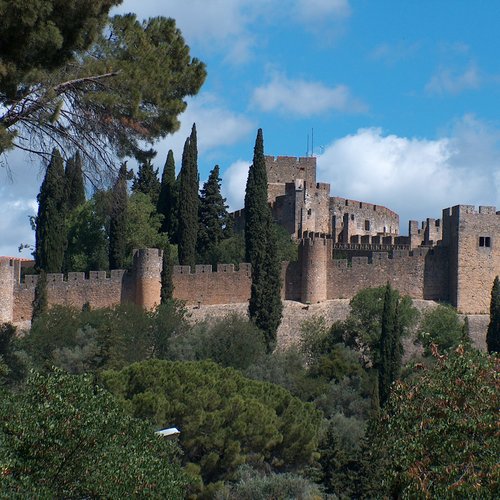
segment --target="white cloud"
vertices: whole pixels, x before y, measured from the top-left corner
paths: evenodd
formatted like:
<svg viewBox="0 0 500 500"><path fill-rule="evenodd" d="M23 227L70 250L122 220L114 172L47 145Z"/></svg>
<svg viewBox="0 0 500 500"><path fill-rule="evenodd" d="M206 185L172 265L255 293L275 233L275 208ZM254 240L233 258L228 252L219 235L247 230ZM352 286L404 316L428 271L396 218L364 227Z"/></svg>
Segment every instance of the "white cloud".
<svg viewBox="0 0 500 500"><path fill-rule="evenodd" d="M18 254L18 248L21 243L34 244L34 233L31 229L29 217L35 215L37 211L36 195L43 177L41 169L42 163L39 159L30 160L30 158L17 149L1 158L0 178L0 255L31 257L29 250L24 250L22 254Z"/></svg>
<svg viewBox="0 0 500 500"><path fill-rule="evenodd" d="M384 135L380 128L359 129L356 133L333 141L318 158L318 181L331 183L331 194L385 206L397 212L400 216L402 234L407 234L407 220L423 220L428 217L441 218L443 208L458 204L487 205L500 206L500 130L491 127L469 114L451 125L445 136L434 140L401 137L396 135ZM237 160L223 174L222 190L232 211L243 207L246 181L251 160Z"/></svg>
<svg viewBox="0 0 500 500"><path fill-rule="evenodd" d="M184 142L191 132L192 123L196 123L199 155L203 155L212 157L217 156L217 152L221 147L233 145L238 142L256 129L256 124L244 115L236 113L230 110L215 96L209 93L201 93L197 96L189 99L187 109L179 118L181 122L181 127L176 133L164 139L153 147L159 152L155 162L157 167L162 167L165 160L167 149L173 149L178 170L180 166Z"/></svg>
<svg viewBox="0 0 500 500"><path fill-rule="evenodd" d="M118 13L134 12L141 18L160 16L171 17L175 19L177 25L181 30L188 44L196 43L201 44L206 48L227 51L229 60L236 64L246 61L250 56L250 47L255 43L248 26L260 15L266 11L266 7L274 3L270 0L212 0L208 2L204 0L141 0L140 4L133 0L127 0L114 11Z"/></svg>
<svg viewBox="0 0 500 500"><path fill-rule="evenodd" d="M244 204L245 191L248 174L248 169L252 162L243 160L238 160L231 164L224 172L222 178L222 194L227 200L230 212L243 208Z"/></svg>
<svg viewBox="0 0 500 500"><path fill-rule="evenodd" d="M321 82L309 81L301 79L289 79L281 74L274 74L270 82L255 89L253 95L252 101L259 109L266 112L277 111L287 114L291 113L300 117L306 117L326 113L330 111L353 112L364 112L368 108L361 101L353 97L348 87L344 85L339 85L332 87L327 86Z"/></svg>
<svg viewBox="0 0 500 500"><path fill-rule="evenodd" d="M254 46L259 43L259 37L254 36L256 24L267 24L272 23L277 26L283 23L292 22L305 27L320 37L322 41L336 36L342 32L342 23L352 14L348 0L209 0L142 0L138 2L134 0L126 0L112 12L116 13L135 12L140 19L157 16L173 17L189 45L198 44L205 50L225 52L225 61L234 64L244 63L252 58Z"/></svg>
<svg viewBox="0 0 500 500"><path fill-rule="evenodd" d="M384 135L379 128L360 129L357 133L332 142L318 158L318 180L330 182L332 192L336 195L386 206L400 214L402 234L407 234L407 220L412 219L423 220L427 217L440 218L442 209L457 204L492 205L500 203L500 133L471 117L466 116L454 125L448 137L434 140L401 137L394 135Z"/></svg>
<svg viewBox="0 0 500 500"><path fill-rule="evenodd" d="M472 64L462 72L456 71L446 67L440 67L427 84L425 88L427 92L435 94L449 94L456 95L466 90L475 89L479 88L482 82L481 76L475 65Z"/></svg>

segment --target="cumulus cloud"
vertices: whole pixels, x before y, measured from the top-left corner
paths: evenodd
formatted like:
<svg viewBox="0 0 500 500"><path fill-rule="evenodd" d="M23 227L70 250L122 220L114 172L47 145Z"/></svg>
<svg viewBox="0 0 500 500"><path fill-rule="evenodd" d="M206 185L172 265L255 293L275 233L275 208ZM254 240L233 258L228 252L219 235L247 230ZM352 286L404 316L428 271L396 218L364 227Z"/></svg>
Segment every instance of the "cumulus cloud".
<svg viewBox="0 0 500 500"><path fill-rule="evenodd" d="M265 12L267 8L275 2L268 0L212 0L208 3L204 0L142 0L139 5L135 0L125 0L122 5L115 9L116 13L135 12L141 18L160 16L171 17L175 19L189 45L193 43L203 44L204 48L218 49L228 52L228 60L237 63L246 61L249 57L254 40L248 27L254 20Z"/></svg>
<svg viewBox="0 0 500 500"><path fill-rule="evenodd" d="M222 185L221 189L223 196L227 199L227 203L231 212L243 208L244 204L245 190L249 167L252 162L240 159L231 164L224 172L222 178Z"/></svg>
<svg viewBox="0 0 500 500"><path fill-rule="evenodd" d="M428 93L442 95L449 94L456 95L464 91L479 88L482 82L481 76L476 66L472 64L463 71L456 71L446 67L440 67L427 84L425 88Z"/></svg>
<svg viewBox="0 0 500 500"><path fill-rule="evenodd" d="M254 36L255 23L272 23L277 24L291 22L300 25L317 34L323 41L342 32L342 22L350 16L351 10L348 0L211 0L207 2L203 0L143 0L139 3L134 0L126 0L112 12L117 13L135 12L140 19L157 16L173 17L189 44L200 44L204 50L217 50L225 54L225 61L237 64L246 62L252 58L253 51L259 39Z"/></svg>
<svg viewBox="0 0 500 500"><path fill-rule="evenodd" d="M395 210L400 216L402 234L407 234L408 220L424 221L426 217L441 218L443 208L459 204L500 206L500 130L493 128L471 115L467 115L450 125L441 138L431 139L402 137L394 134L384 134L382 130L376 127L361 129L354 134L332 141L318 157L318 181L330 182L332 195L370 202ZM243 208L245 187L250 160L237 160L224 172L222 190L232 210Z"/></svg>
<svg viewBox="0 0 500 500"><path fill-rule="evenodd" d="M188 100L188 106L186 110L179 118L181 122L181 128L174 134L169 136L154 146L156 150L160 152L157 158L157 167L162 166L168 149L172 149L179 169L180 163L176 160L181 158L184 143L191 131L192 124L196 122L199 154L215 158L219 149L223 147L232 145L238 142L256 129L256 124L244 115L232 111L212 93L202 93L197 96Z"/></svg>
<svg viewBox="0 0 500 500"><path fill-rule="evenodd" d="M8 156L4 155L0 163L0 215L0 255L31 257L29 250L24 250L22 254L17 253L20 243L34 245L34 233L31 229L29 217L37 214L36 195L43 177L40 159L31 159L20 151L12 151Z"/></svg>
<svg viewBox="0 0 500 500"><path fill-rule="evenodd" d="M473 117L467 116L454 125L446 137L433 140L401 137L396 135L384 135L380 128L367 128L332 142L318 158L318 179L331 183L331 189L336 195L387 206L400 214L403 235L407 230L407 221L411 219L423 220L427 217L441 218L442 208L458 204L493 205L500 202L500 135L498 131L490 128Z"/></svg>
<svg viewBox="0 0 500 500"><path fill-rule="evenodd" d="M344 85L338 85L330 87L321 82L298 79L290 79L281 74L274 74L269 82L255 89L253 94L252 101L260 110L267 112L277 111L288 114L292 113L299 117L305 117L327 113L331 111L352 112L356 113L367 111L366 105L359 100L353 97L348 87Z"/></svg>

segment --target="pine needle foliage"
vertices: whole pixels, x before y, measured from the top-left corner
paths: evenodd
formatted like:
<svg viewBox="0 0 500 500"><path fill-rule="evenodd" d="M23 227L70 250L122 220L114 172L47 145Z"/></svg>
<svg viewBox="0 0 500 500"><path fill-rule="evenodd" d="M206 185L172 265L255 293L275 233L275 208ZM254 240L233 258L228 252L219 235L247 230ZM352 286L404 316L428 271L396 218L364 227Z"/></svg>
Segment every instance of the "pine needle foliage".
<svg viewBox="0 0 500 500"><path fill-rule="evenodd" d="M65 248L67 243L65 221L67 187L62 157L58 150L54 150L37 198L39 206L36 222L35 264L37 269L52 273L59 273L62 269Z"/></svg>
<svg viewBox="0 0 500 500"><path fill-rule="evenodd" d="M65 172L67 187L67 207L68 211L72 211L78 207L85 203L85 189L81 156L78 151L75 155L67 160Z"/></svg>
<svg viewBox="0 0 500 500"><path fill-rule="evenodd" d="M126 162L121 165L117 180L113 186L112 193L111 210L109 236L109 263L110 269L122 269L125 265L127 242L126 231L127 229L126 218L128 199L127 186L128 172Z"/></svg>
<svg viewBox="0 0 500 500"><path fill-rule="evenodd" d="M231 235L231 221L227 209L226 200L221 193L221 180L219 174L219 167L217 164L210 173L207 181L205 182L201 191L199 211L199 229L197 243L197 252L202 262L208 263L218 244L224 239Z"/></svg>
<svg viewBox="0 0 500 500"><path fill-rule="evenodd" d="M179 196L179 235L178 244L179 260L180 264L193 267L196 262L196 248L198 228L198 209L199 205L198 186L199 181L197 163L197 146L196 125L193 124L191 135L185 142L182 160L182 165L180 173Z"/></svg>
<svg viewBox="0 0 500 500"><path fill-rule="evenodd" d="M267 201L267 175L265 163L263 138L262 129L258 129L254 152L253 163L250 167L246 188L245 201L245 228L246 256L251 265L252 278L251 293L249 304L249 314L251 319L265 334L268 353L272 351L276 344L276 333L281 320L283 306L281 300L281 270L278 256L276 234L273 228L271 211Z"/></svg>
<svg viewBox="0 0 500 500"><path fill-rule="evenodd" d="M47 285L47 277L45 271L41 270L38 280L36 284L34 295L34 299L32 305L32 322L34 322L41 316L47 312L48 308Z"/></svg>
<svg viewBox="0 0 500 500"><path fill-rule="evenodd" d="M174 288L172 276L173 274L173 265L171 253L171 246L168 242L164 245L163 252L162 262L161 281L161 285L160 298L161 304L165 304L173 298L173 294Z"/></svg>
<svg viewBox="0 0 500 500"><path fill-rule="evenodd" d="M402 356L401 333L401 328L399 318L399 301L393 292L389 283L387 283L384 298L384 304L382 318L380 346L380 359L378 369L379 401L381 406L384 406L388 399L390 394L392 384L398 378L400 374Z"/></svg>
<svg viewBox="0 0 500 500"><path fill-rule="evenodd" d="M178 185L176 181L175 170L175 161L173 151L169 150L162 174L160 190L157 205L157 212L164 216L160 232L167 233L171 242L173 243L177 242L178 221Z"/></svg>
<svg viewBox="0 0 500 500"><path fill-rule="evenodd" d="M137 174L134 178L132 185L132 192L141 192L149 196L153 204L157 204L160 191L160 182L158 179L158 169L154 169L151 158L146 158L140 165Z"/></svg>

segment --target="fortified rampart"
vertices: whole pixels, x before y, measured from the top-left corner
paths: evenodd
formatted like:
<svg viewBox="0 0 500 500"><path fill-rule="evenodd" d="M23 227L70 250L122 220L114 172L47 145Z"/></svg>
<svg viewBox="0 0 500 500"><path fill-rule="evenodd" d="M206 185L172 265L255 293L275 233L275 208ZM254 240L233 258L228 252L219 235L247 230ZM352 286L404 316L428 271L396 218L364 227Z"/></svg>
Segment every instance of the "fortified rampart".
<svg viewBox="0 0 500 500"><path fill-rule="evenodd" d="M383 285L388 282L396 289L412 298L448 301L462 313L471 314L488 313L491 287L495 276L500 274L500 213L493 207L478 207L459 205L444 210L442 219L428 219L420 225L410 220L408 236L399 236L399 215L385 207L339 197L330 197L330 184L316 183L316 158L265 157L269 184L269 201L275 220L286 228L299 244L299 262L282 263L282 298L310 303L339 298L350 298L363 288ZM48 275L48 304L61 304L82 307L86 302L93 308L112 306L124 302L132 302L149 309L160 303L160 283L162 252L156 248L135 251L132 271L91 272L88 277L81 273L70 273L66 279L61 275ZM232 265L220 264L215 272L211 266L201 265L192 270L188 267L176 266L173 272L174 297L193 305L244 303L250 298L251 272L249 264L240 264L237 269ZM36 281L36 276L26 276L24 282L20 281L20 263L13 259L0 259L0 321L22 322L30 319ZM244 225L244 210L234 213L236 227Z"/></svg>
<svg viewBox="0 0 500 500"><path fill-rule="evenodd" d="M173 273L174 294L176 298L184 301L189 304L199 304L207 305L237 303L245 302L250 298L251 276L251 269L249 264L242 263L236 271L234 264L218 264L216 272L212 272L212 265L196 265L194 274L191 270L189 266L174 266Z"/></svg>
<svg viewBox="0 0 500 500"><path fill-rule="evenodd" d="M399 217L397 213L385 207L365 202L338 197L330 197L330 218L332 221L331 233L337 242L348 243L352 242L352 238L370 236L392 236L394 237L399 235Z"/></svg>
<svg viewBox="0 0 500 500"><path fill-rule="evenodd" d="M134 263L133 270L129 273L123 270L113 270L108 274L104 271L90 271L88 278L84 273L72 272L65 276L61 274L47 274L47 298L49 305L62 305L82 308L85 303L92 308L110 307L126 302L134 303L150 309L160 302L160 278L162 259L162 251L157 249L134 250ZM31 320L33 303L36 285L39 278L37 275L25 275L24 280L20 279L20 264L14 259L9 260L0 260L0 321L12 321L16 323L20 323Z"/></svg>
<svg viewBox="0 0 500 500"><path fill-rule="evenodd" d="M311 186L316 184L316 158L312 157L266 156L265 159L268 182L268 201L271 203L279 196L285 195L285 183L292 183L297 179L301 179Z"/></svg>
<svg viewBox="0 0 500 500"><path fill-rule="evenodd" d="M443 238L442 245L449 249L450 302L460 311L475 313L487 313L489 309L491 287L495 276L500 275L500 214L493 206L480 206L477 211L474 206L466 205L460 205L443 210Z"/></svg>
<svg viewBox="0 0 500 500"><path fill-rule="evenodd" d="M352 238L368 236L391 236L395 237L399 235L399 215L386 207L365 202L330 196L330 184L326 183L316 182L316 157L309 157L265 156L268 185L268 201L272 210L273 220L288 230L293 239L300 239L305 232L317 232L330 234L335 242L350 243ZM233 212L234 226L237 231L244 229L244 210Z"/></svg>

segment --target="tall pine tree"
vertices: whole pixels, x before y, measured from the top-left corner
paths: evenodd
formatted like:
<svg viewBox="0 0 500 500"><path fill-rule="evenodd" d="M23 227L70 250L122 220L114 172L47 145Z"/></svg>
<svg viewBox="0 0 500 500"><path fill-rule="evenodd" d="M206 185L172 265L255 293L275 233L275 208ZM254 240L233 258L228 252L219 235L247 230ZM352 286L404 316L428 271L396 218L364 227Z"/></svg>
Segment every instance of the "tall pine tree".
<svg viewBox="0 0 500 500"><path fill-rule="evenodd" d="M392 383L398 378L400 373L402 356L401 331L401 326L398 317L399 303L397 295L392 289L389 283L387 283L384 296L384 304L382 318L380 345L380 354L378 364L378 377L379 397L380 405L384 406L389 396Z"/></svg>
<svg viewBox="0 0 500 500"><path fill-rule="evenodd" d="M169 242L164 245L162 263L161 280L161 284L160 297L161 305L166 303L173 298L173 294L174 288L172 276L173 274L173 263L171 253L171 246Z"/></svg>
<svg viewBox="0 0 500 500"><path fill-rule="evenodd" d="M230 236L231 232L231 221L227 209L226 200L221 193L221 180L219 176L219 166L216 165L210 174L201 191L199 211L199 229L197 243L197 252L200 260L204 263L208 263L217 264L214 260L214 251L220 241Z"/></svg>
<svg viewBox="0 0 500 500"><path fill-rule="evenodd" d="M111 205L109 237L109 263L110 269L120 269L124 267L126 255L126 218L128 198L127 186L127 182L129 175L127 168L126 161L121 166L116 180L111 192Z"/></svg>
<svg viewBox="0 0 500 500"><path fill-rule="evenodd" d="M47 279L46 272L42 269L40 272L35 288L34 295L34 299L32 303L32 316L31 321L34 322L41 316L47 312L48 308L47 285Z"/></svg>
<svg viewBox="0 0 500 500"><path fill-rule="evenodd" d="M67 242L65 219L67 187L62 157L57 149L54 150L37 198L39 204L36 222L35 264L37 269L52 273L59 273L62 269L64 254Z"/></svg>
<svg viewBox="0 0 500 500"><path fill-rule="evenodd" d="M276 234L274 230L271 211L267 201L267 175L265 161L262 129L258 129L254 152L253 163L250 167L247 181L245 197L245 232L246 256L252 267L252 276L251 295L249 303L249 315L253 322L263 331L265 335L268 352L272 352L276 343L276 334L281 318L283 308L280 295L281 286L280 279L281 268L278 258Z"/></svg>
<svg viewBox="0 0 500 500"><path fill-rule="evenodd" d="M175 163L173 151L169 149L167 156L166 162L163 170L160 191L157 206L157 212L164 217L161 228L161 232L168 233L170 242L177 243L178 217L178 185L176 181L175 170Z"/></svg>
<svg viewBox="0 0 500 500"><path fill-rule="evenodd" d="M152 203L156 206L160 190L160 182L158 178L158 169L154 169L152 162L152 158L156 155L155 151L150 150L143 158L132 184L132 192L141 192L148 195L151 199Z"/></svg>
<svg viewBox="0 0 500 500"><path fill-rule="evenodd" d="M490 320L487 332L486 342L487 344L488 353L500 353L500 284L499 277L496 275L491 292L490 311Z"/></svg>
<svg viewBox="0 0 500 500"><path fill-rule="evenodd" d="M196 248L198 228L199 183L197 163L197 145L196 126L193 124L191 135L185 142L182 160L182 165L180 173L179 196L179 208L178 217L179 221L178 234L178 245L179 261L181 265L195 266L196 261Z"/></svg>
<svg viewBox="0 0 500 500"><path fill-rule="evenodd" d="M85 189L81 156L78 151L75 155L67 160L65 172L67 187L67 210L71 211L81 205L85 202Z"/></svg>

